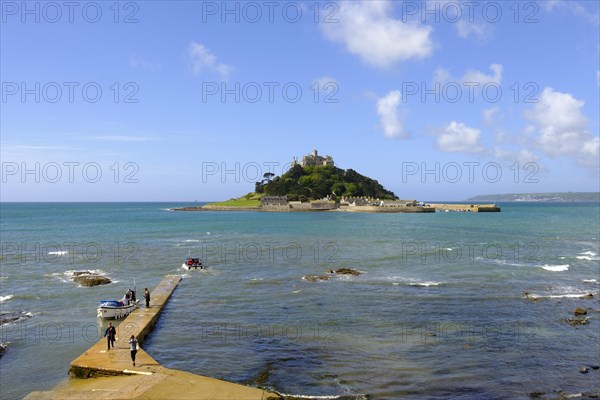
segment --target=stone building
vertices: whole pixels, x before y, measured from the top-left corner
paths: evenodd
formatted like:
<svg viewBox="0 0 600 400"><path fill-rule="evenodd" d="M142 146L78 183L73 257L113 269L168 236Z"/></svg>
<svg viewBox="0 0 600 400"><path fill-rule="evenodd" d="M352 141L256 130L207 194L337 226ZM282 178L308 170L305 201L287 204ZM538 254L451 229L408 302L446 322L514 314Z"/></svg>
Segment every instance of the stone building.
<svg viewBox="0 0 600 400"><path fill-rule="evenodd" d="M385 200L381 202L380 206L385 207L408 207L417 206L418 204L416 200L395 200L391 201L389 200Z"/></svg>
<svg viewBox="0 0 600 400"><path fill-rule="evenodd" d="M316 149L308 155L303 156L302 160L299 164L296 156L294 158L292 163L292 167L293 166L298 164L303 167L308 166L334 166L334 162L331 156L328 155L324 157L319 155Z"/></svg>
<svg viewBox="0 0 600 400"><path fill-rule="evenodd" d="M378 199L374 199L369 197L362 196L360 197L342 197L340 201L340 205L345 206L368 206L379 205L379 201Z"/></svg>
<svg viewBox="0 0 600 400"><path fill-rule="evenodd" d="M287 206L288 204L287 200L287 196L263 196L261 199L261 206Z"/></svg>

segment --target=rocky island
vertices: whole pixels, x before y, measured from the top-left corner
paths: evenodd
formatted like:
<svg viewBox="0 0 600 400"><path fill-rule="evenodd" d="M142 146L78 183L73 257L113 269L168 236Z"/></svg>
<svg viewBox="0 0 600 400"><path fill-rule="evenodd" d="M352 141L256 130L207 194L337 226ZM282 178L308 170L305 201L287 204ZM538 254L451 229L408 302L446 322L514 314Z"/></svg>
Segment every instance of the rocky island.
<svg viewBox="0 0 600 400"><path fill-rule="evenodd" d="M341 169L336 167L332 157L319 155L316 149L304 156L300 162L294 157L291 167L287 172L279 176L269 173L264 174L262 181L255 183L255 190L239 198L217 203L208 204L203 206L176 208L175 211L238 211L243 210L287 212L318 211L365 212L378 213L429 213L437 211L490 212L499 212L500 208L493 204L426 204L413 199L401 199L392 192L383 187L378 181L360 174L352 169Z"/></svg>

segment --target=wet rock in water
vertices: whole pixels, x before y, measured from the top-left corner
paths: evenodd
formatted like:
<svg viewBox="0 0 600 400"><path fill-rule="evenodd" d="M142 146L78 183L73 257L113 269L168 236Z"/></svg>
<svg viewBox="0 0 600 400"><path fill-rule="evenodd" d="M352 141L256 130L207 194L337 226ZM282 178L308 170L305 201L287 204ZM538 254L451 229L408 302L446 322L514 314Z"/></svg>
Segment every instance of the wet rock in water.
<svg viewBox="0 0 600 400"><path fill-rule="evenodd" d="M590 365L588 366L594 370L598 370L600 367L599 365Z"/></svg>
<svg viewBox="0 0 600 400"><path fill-rule="evenodd" d="M0 325L2 325L13 322L16 322L20 320L25 318L29 318L33 316L34 315L29 312L22 311L20 312L4 312L0 314Z"/></svg>
<svg viewBox="0 0 600 400"><path fill-rule="evenodd" d="M327 275L306 275L308 276L304 276L303 279L309 282L325 281L329 280L330 277Z"/></svg>
<svg viewBox="0 0 600 400"><path fill-rule="evenodd" d="M543 392L530 392L528 395L529 398L540 398L544 396L546 394Z"/></svg>
<svg viewBox="0 0 600 400"><path fill-rule="evenodd" d="M581 367L579 370L579 372L585 374L589 372L589 368L587 367Z"/></svg>
<svg viewBox="0 0 600 400"><path fill-rule="evenodd" d="M530 292L525 292L523 293L526 299L533 302L537 302L538 300L538 299L537 295L529 293Z"/></svg>
<svg viewBox="0 0 600 400"><path fill-rule="evenodd" d="M2 357L2 356L5 352L7 348L7 343L0 343L0 357Z"/></svg>
<svg viewBox="0 0 600 400"><path fill-rule="evenodd" d="M572 393L568 393L562 390L555 391L560 397L557 398L560 400L572 398L583 399L598 399L600 396L600 391L595 392L597 393L590 392Z"/></svg>
<svg viewBox="0 0 600 400"><path fill-rule="evenodd" d="M594 298L593 294L588 294L584 295L578 298L583 299L592 299Z"/></svg>
<svg viewBox="0 0 600 400"><path fill-rule="evenodd" d="M91 273L93 274L83 274L75 275L74 273L73 280L74 282L79 284L82 286L89 287L101 285L105 285L111 283L110 279L104 276Z"/></svg>
<svg viewBox="0 0 600 400"><path fill-rule="evenodd" d="M572 326L582 325L586 325L589 318L590 317L586 317L584 318L566 318L568 319L564 320Z"/></svg>
<svg viewBox="0 0 600 400"><path fill-rule="evenodd" d="M573 314L577 316L581 315L585 315L587 314L587 310L583 309L584 308L577 307L573 312Z"/></svg>
<svg viewBox="0 0 600 400"><path fill-rule="evenodd" d="M596 399L600 398L600 391L599 389L596 393L590 392L585 392L581 394L582 397L580 398L585 399Z"/></svg>
<svg viewBox="0 0 600 400"><path fill-rule="evenodd" d="M340 268L335 271L336 274L344 275L348 275L357 276L362 274L360 271L348 268Z"/></svg>

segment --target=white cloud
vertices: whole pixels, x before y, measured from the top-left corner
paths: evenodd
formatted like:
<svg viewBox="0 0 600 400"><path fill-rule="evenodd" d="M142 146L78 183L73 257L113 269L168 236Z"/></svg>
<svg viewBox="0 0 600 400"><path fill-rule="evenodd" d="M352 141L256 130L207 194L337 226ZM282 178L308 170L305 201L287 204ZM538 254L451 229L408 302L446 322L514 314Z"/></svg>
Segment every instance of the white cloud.
<svg viewBox="0 0 600 400"><path fill-rule="evenodd" d="M452 121L449 125L445 127L442 133L438 137L436 143L437 146L440 150L448 152L476 153L480 153L484 151L484 149L480 142L481 133L479 129L469 127L462 123Z"/></svg>
<svg viewBox="0 0 600 400"><path fill-rule="evenodd" d="M324 23L320 25L326 37L331 41L344 44L348 52L358 56L370 65L381 68L386 68L398 62L416 58L423 58L429 56L434 48L430 38L432 27L416 23L404 22L392 16L393 8L393 3L387 0L382 1L351 1L339 2L339 11L335 16L337 23Z"/></svg>
<svg viewBox="0 0 600 400"><path fill-rule="evenodd" d="M492 29L490 25L486 23L480 22L470 22L464 19L460 19L455 24L458 34L462 38L467 39L472 37L478 40L482 40L486 39L490 37L492 33Z"/></svg>
<svg viewBox="0 0 600 400"><path fill-rule="evenodd" d="M321 84L325 84L330 82L337 83L337 81L334 77L333 79L331 76L324 75L326 76L319 77L318 79L315 79L315 81Z"/></svg>
<svg viewBox="0 0 600 400"><path fill-rule="evenodd" d="M462 77L458 78L452 76L449 70L442 67L437 67L434 71L432 78L433 89L441 92L448 83L461 86L462 93L472 101L472 99L488 92L484 90L485 85L490 85L498 91L502 81L503 65L494 63L489 66L491 73L487 73L470 69L466 71ZM494 94L492 89L489 93Z"/></svg>
<svg viewBox="0 0 600 400"><path fill-rule="evenodd" d="M377 100L377 113L380 118L380 123L384 131L385 136L392 138L409 138L410 134L405 130L402 121L401 114L398 108L401 99L401 95L400 91L396 90L390 92L385 96Z"/></svg>
<svg viewBox="0 0 600 400"><path fill-rule="evenodd" d="M201 43L192 42L188 48L188 55L190 59L190 66L192 73L197 75L206 70L216 72L219 74L222 80L228 80L229 74L233 71L233 67L230 66L218 61L217 57Z"/></svg>
<svg viewBox="0 0 600 400"><path fill-rule="evenodd" d="M458 82L466 85L465 91L471 85L475 86L475 84L484 85L491 83L501 85L502 80L503 66L500 64L493 63L489 67L491 74L487 74L478 70L467 70L462 77L458 78L452 77L449 71L442 67L437 67L434 71L432 81L435 83ZM475 90L475 92L480 92L480 90Z"/></svg>
<svg viewBox="0 0 600 400"><path fill-rule="evenodd" d="M500 108L498 107L494 107L486 109L482 111L484 122L487 125L491 125L495 124L500 113Z"/></svg>
<svg viewBox="0 0 600 400"><path fill-rule="evenodd" d="M536 141L540 149L549 156L564 156L573 158L581 166L597 168L599 164L600 148L600 139L586 130L587 119L581 110L585 102L576 99L570 94L555 91L547 86L542 93L538 102L526 113L527 117L535 122L535 126L539 134Z"/></svg>
<svg viewBox="0 0 600 400"><path fill-rule="evenodd" d="M581 3L574 0L548 0L540 3L545 11L550 12L557 12L563 14L568 13L575 16L580 17L587 21L597 25L599 22L599 14L597 10L595 12L587 9ZM585 4L597 4L596 2L592 1Z"/></svg>
<svg viewBox="0 0 600 400"><path fill-rule="evenodd" d="M531 151L527 149L522 149L517 152L509 151L496 147L494 150L494 155L497 159L512 162L510 163L518 162L521 166L529 163L534 163L540 166L539 157Z"/></svg>
<svg viewBox="0 0 600 400"><path fill-rule="evenodd" d="M561 6L562 0L546 0L546 1L542 3L544 9L549 12L553 11L553 10L558 8Z"/></svg>
<svg viewBox="0 0 600 400"><path fill-rule="evenodd" d="M502 64L492 64L488 67L493 73L493 75L489 75L479 71L475 71L471 70L467 71L460 80L461 82L470 83L479 83L480 85L484 85L490 83L494 83L501 84L503 68Z"/></svg>
<svg viewBox="0 0 600 400"><path fill-rule="evenodd" d="M437 67L434 71L433 77L433 81L436 82L446 82L452 79L448 70L441 67Z"/></svg>
<svg viewBox="0 0 600 400"><path fill-rule="evenodd" d="M339 85L336 79L329 76L323 76L314 80L314 82L318 83L319 87L319 90L326 90L329 94L333 89L329 87L332 85L335 87L339 87ZM324 86L328 86L327 88Z"/></svg>

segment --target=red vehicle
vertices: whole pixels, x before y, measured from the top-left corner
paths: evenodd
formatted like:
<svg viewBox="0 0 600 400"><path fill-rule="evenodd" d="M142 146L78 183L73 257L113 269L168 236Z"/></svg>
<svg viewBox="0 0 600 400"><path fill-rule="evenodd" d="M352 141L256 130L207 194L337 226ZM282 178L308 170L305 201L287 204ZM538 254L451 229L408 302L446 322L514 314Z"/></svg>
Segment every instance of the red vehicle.
<svg viewBox="0 0 600 400"><path fill-rule="evenodd" d="M193 269L191 268L198 269L203 269L203 264L201 259L197 258L187 258L187 260L182 264L182 268L189 270Z"/></svg>

